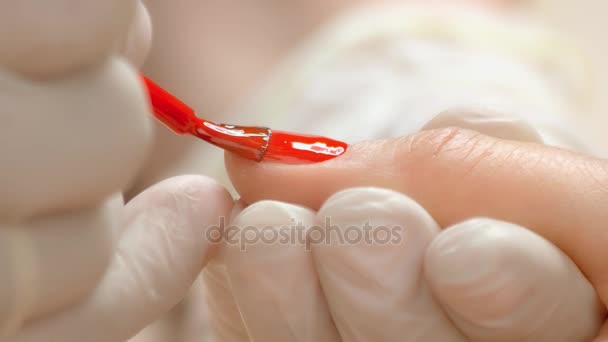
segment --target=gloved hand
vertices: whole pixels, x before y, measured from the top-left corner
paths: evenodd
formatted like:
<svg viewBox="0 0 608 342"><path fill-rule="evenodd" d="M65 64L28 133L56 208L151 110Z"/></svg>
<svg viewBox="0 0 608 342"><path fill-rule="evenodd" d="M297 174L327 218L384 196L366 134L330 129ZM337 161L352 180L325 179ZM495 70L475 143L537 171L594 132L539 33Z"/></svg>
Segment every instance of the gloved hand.
<svg viewBox="0 0 608 342"><path fill-rule="evenodd" d="M600 207L607 200L600 184L605 184L604 162L531 142L540 142L540 134L519 120L473 111L444 113L430 122L424 132L400 139L354 145L346 156L318 165L253 164L228 154L227 163L231 176L245 203L255 203L240 213L226 233L234 232L223 252L223 262L206 269L211 299L212 315L219 340L248 341L318 340L329 341L591 341L601 326L605 312L591 284L605 297L605 241L602 227L606 211ZM374 243L341 243L337 238L321 244L318 232L356 238L367 222L380 236ZM310 253L305 242L271 239L292 232L300 221L309 235ZM391 233L387 244L382 227L401 227L402 235ZM502 140L475 132L446 126L473 129L508 140ZM353 188L361 185L394 189ZM576 266L585 271L590 283ZM231 300L230 306L218 304ZM313 210L287 203L307 206Z"/></svg>
<svg viewBox="0 0 608 342"><path fill-rule="evenodd" d="M147 100L135 71L120 54L126 54L132 64L140 64L149 44L149 24L143 4L133 0L40 2L25 0L3 5L0 15L0 101L3 105L0 132L0 341L117 341L129 338L182 298L212 252L203 229L231 210L232 198L213 181L200 177L185 177L169 180L147 190L125 206L119 193L126 189L143 163L151 142L152 128Z"/></svg>

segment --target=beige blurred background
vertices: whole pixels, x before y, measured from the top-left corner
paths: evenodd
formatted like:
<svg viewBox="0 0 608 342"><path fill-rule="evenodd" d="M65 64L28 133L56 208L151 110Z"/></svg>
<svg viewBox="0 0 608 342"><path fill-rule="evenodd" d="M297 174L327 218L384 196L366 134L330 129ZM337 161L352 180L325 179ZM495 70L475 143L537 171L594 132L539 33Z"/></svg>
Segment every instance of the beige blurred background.
<svg viewBox="0 0 608 342"><path fill-rule="evenodd" d="M537 0L532 2L533 12L541 18L559 29L566 34L572 37L584 52L589 61L589 72L593 84L591 97L592 101L592 111L589 115L593 128L594 140L608 148L608 95L608 64L606 63L608 55L608 40L605 35L608 31L608 23L605 18L608 11L608 2L604 0Z"/></svg>
<svg viewBox="0 0 608 342"><path fill-rule="evenodd" d="M225 113L278 63L286 52L303 41L311 33L335 14L359 3L382 2L407 2L413 0L312 0L304 2L297 0L252 0L248 1L192 0L167 1L161 0L144 0L150 11L155 27L154 46L146 67L146 72L196 107L199 105L207 110L205 114L209 119L226 118ZM608 55L608 40L604 38L608 28L605 17L608 12L608 3L604 0L504 0L526 4L533 16L560 30L577 44L588 59L588 70L592 84L590 97L592 104L588 118L581 118L590 123L594 130L592 139L608 148L608 138L602 129L608 122L608 97L603 95L608 91L608 67L604 61ZM247 36L262 37L258 39L243 39L243 27L247 29ZM298 17L287 15L291 11L298 11ZM463 0L442 0L447 3Z"/></svg>

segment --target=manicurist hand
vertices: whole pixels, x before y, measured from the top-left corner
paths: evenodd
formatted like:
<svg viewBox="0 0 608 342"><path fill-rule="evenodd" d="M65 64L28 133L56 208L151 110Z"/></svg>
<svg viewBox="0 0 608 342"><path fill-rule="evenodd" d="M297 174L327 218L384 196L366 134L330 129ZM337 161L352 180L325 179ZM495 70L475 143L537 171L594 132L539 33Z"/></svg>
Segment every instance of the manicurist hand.
<svg viewBox="0 0 608 342"><path fill-rule="evenodd" d="M0 185L0 341L125 341L175 305L184 295L213 252L203 229L231 210L232 200L225 190L209 179L193 176L170 179L147 190L125 206L121 196L142 165L151 144L152 129L148 103L140 81L131 65L139 65L146 53L150 35L150 27L145 8L137 1L114 0L104 1L25 1L4 2L0 10Z"/></svg>
<svg viewBox="0 0 608 342"><path fill-rule="evenodd" d="M227 167L244 203L251 204L234 219L222 256L225 267L206 271L211 292L233 305L211 305L217 332L224 340L243 341L249 340L272 341L299 340L332 341L593 341L603 323L608 294L607 204L608 162L582 154L545 146L536 130L519 120L481 111L451 111L434 118L422 132L402 138L356 144L342 157L317 165L256 164L227 154ZM290 238L302 230L308 234L308 241ZM360 232L378 231L367 241ZM597 341L608 341L606 327Z"/></svg>

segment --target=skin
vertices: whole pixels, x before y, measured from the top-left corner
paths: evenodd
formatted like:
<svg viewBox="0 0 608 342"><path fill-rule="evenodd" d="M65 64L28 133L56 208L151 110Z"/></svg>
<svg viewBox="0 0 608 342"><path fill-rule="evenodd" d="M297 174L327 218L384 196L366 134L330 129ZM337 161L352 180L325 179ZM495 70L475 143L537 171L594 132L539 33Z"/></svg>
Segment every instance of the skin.
<svg viewBox="0 0 608 342"><path fill-rule="evenodd" d="M449 127L422 132L397 139L367 142L354 145L344 156L321 164L294 166L267 163L257 164L227 153L226 163L232 180L245 202L250 203L269 199L298 204L317 209L335 192L357 186L372 186L392 189L408 195L419 203L444 227L475 217L489 217L515 223L528 228L550 241L569 255L593 284L604 304L608 303L608 252L605 247L608 242L608 231L604 228L608 218L606 207L608 200L608 161L539 144L497 139L477 132L459 128ZM605 341L608 337L605 333L596 341ZM311 183L318 191L310 191Z"/></svg>

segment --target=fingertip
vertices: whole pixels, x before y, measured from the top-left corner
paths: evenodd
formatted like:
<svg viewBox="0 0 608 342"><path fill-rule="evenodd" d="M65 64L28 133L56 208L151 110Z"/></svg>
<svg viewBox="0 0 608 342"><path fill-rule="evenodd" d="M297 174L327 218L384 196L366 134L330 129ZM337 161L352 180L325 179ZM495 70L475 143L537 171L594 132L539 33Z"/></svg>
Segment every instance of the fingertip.
<svg viewBox="0 0 608 342"><path fill-rule="evenodd" d="M122 52L132 65L137 68L142 67L151 48L153 28L150 15L145 5L140 1L138 1L134 18L126 37Z"/></svg>
<svg viewBox="0 0 608 342"><path fill-rule="evenodd" d="M225 151L224 155L224 159L226 170L231 181L234 186L238 189L248 189L245 187L247 183L243 181L251 177L253 172L256 170L257 163L254 162L241 157L231 152Z"/></svg>
<svg viewBox="0 0 608 342"><path fill-rule="evenodd" d="M500 331L503 326L502 322L507 322L514 317L519 318L518 308L525 307L526 301L533 299L528 296L531 290L528 274L514 274L514 267L509 267L519 259L515 246L509 245L509 235L499 226L503 224L492 220L479 218L467 221L449 228L441 233L430 245L427 251L424 266L425 276L434 294L446 312L465 335L474 339L489 339L493 336L507 336L512 339L521 338L530 332L525 331L521 333ZM515 326L521 322L511 322Z"/></svg>
<svg viewBox="0 0 608 342"><path fill-rule="evenodd" d="M524 228L509 223L482 218L478 218L461 223L449 228L438 236L429 247L425 262L425 275L434 293L454 322L466 336L474 340L507 340L534 341L560 339L571 341L588 340L598 328L598 300L594 290L576 267L561 251L538 235ZM577 319L585 323L574 326L561 324Z"/></svg>
<svg viewBox="0 0 608 342"><path fill-rule="evenodd" d="M207 245L208 250L203 259L208 260L216 253L221 241L225 221L230 217L233 208L234 202L228 191L213 179L204 176L192 175L183 175L164 180L141 193L128 204L127 216L129 221L136 220L140 215L155 211L154 215L161 215L165 225L187 226L189 230L200 231L201 241Z"/></svg>
<svg viewBox="0 0 608 342"><path fill-rule="evenodd" d="M307 165L288 165L271 162L257 162L244 158L229 152L225 152L225 163L228 176L243 202L250 204L266 200L278 200L288 202L293 202L307 206L308 202L301 198L302 192L298 183L307 182L310 175L316 174L314 170L310 168L310 173L304 174L301 170Z"/></svg>
<svg viewBox="0 0 608 342"><path fill-rule="evenodd" d="M227 152L225 156L225 163L228 174L234 186L245 203L253 203L263 200L278 200L301 205L317 210L334 192L354 186L376 185L361 175L373 164L373 158L381 156L378 142L371 142L358 145L354 145L343 155L337 158L323 162L308 164L285 164L274 162L255 162Z"/></svg>
<svg viewBox="0 0 608 342"><path fill-rule="evenodd" d="M227 229L225 241L227 245L224 255L225 263L233 294L251 340L268 341L285 341L297 336L308 336L311 341L334 341L337 335L333 326L324 296L319 284L306 239L308 229L315 223L316 213L304 207L277 201L262 201L253 204L240 213ZM262 306L267 315L276 319L269 320L259 314Z"/></svg>
<svg viewBox="0 0 608 342"><path fill-rule="evenodd" d="M265 187L267 183L264 181L263 174L265 172L259 170L260 164L250 160L241 157L233 153L226 151L224 154L225 167L230 181L237 191L241 201L244 203L249 204L254 203L265 198L264 197Z"/></svg>
<svg viewBox="0 0 608 342"><path fill-rule="evenodd" d="M439 230L437 224L424 208L411 198L397 191L385 188L373 187L356 187L339 191L328 198L319 210L318 215L321 219L328 218L342 223L353 220L354 225L358 224L362 225L366 220L370 223L371 218L383 218L377 223L394 222L404 223L403 230L408 230L408 237L413 239L420 238L415 243L419 245L426 245Z"/></svg>
<svg viewBox="0 0 608 342"><path fill-rule="evenodd" d="M306 241L297 239L297 229L306 229L314 223L315 212L307 208L283 202L268 200L264 200L255 203L245 208L231 221L229 226L225 228L223 258L228 266L235 265L240 269L246 269L243 265L254 264L266 259L269 252L274 251L285 256L291 253L295 253L302 248ZM300 231L300 237L305 237L304 231ZM285 240L285 236L289 236L294 239Z"/></svg>
<svg viewBox="0 0 608 342"><path fill-rule="evenodd" d="M509 259L509 250L501 249L500 244L508 238L503 230L496 226L504 224L488 219L479 218L469 220L451 227L444 231L430 244L425 262L426 273L432 283L454 286L469 286L484 279L489 275L494 275L495 271L499 270L501 259Z"/></svg>
<svg viewBox="0 0 608 342"><path fill-rule="evenodd" d="M366 187L343 190L330 197L321 208L317 215L321 230L310 236L313 255L316 261L316 268L336 322L340 335L346 340L377 341L399 340L449 341L460 341L459 335L433 299L423 278L422 267L426 249L440 229L427 212L413 200L403 194L387 189ZM377 329L368 327L382 327Z"/></svg>
<svg viewBox="0 0 608 342"><path fill-rule="evenodd" d="M372 285L364 283L374 275L379 278L385 277L382 286L386 288L398 289L404 295L408 290L417 291L417 287L413 285L418 278L425 250L439 230L438 226L426 210L408 196L392 190L372 187L358 187L340 191L330 197L321 207L317 214L317 220L320 224L321 236L311 236L313 253L319 261L319 269L321 273L333 267L328 273L336 280L340 271L347 270L342 275L348 276L352 284L358 283L363 286ZM392 275L386 276L387 270Z"/></svg>
<svg viewBox="0 0 608 342"><path fill-rule="evenodd" d="M238 225L244 223L252 225L258 225L262 226L266 225L277 226L292 223L295 218L300 218L305 217L309 219L305 220L309 223L311 215L314 217L314 213L309 209L299 206L282 202L269 200L264 200L253 204L244 209L234 220L233 223Z"/></svg>
<svg viewBox="0 0 608 342"><path fill-rule="evenodd" d="M148 202L152 201L156 203L168 205L176 208L182 205L178 202L182 199L188 201L189 206L197 212L203 214L216 209L224 213L231 211L234 203L231 196L227 190L216 181L206 176L192 175L183 175L164 180L152 186L132 199L129 205L136 205L142 202Z"/></svg>

